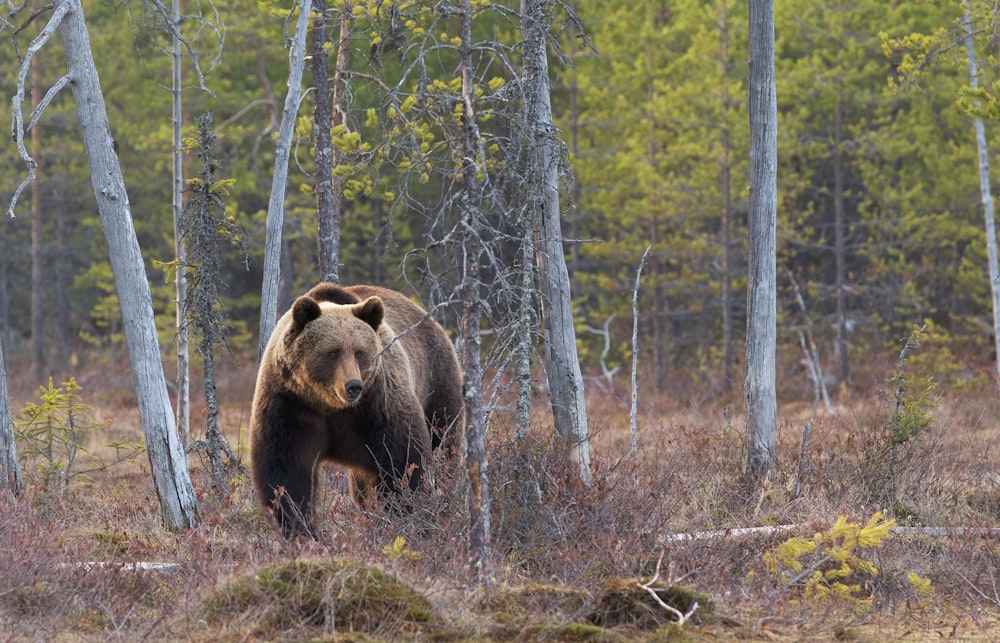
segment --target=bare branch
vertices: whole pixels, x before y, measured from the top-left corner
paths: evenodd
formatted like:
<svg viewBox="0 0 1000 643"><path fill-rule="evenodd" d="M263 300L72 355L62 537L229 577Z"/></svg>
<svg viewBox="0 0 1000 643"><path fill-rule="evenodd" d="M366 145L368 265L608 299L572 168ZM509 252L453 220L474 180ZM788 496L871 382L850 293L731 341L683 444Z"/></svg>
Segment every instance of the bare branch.
<svg viewBox="0 0 1000 643"><path fill-rule="evenodd" d="M172 13L160 0L146 0L146 4L153 9L173 38L182 43L191 58L196 74L199 80L199 88L213 98L217 96L207 87L203 70L201 69L200 57L188 40L181 34L179 24L173 20ZM220 15L213 2L207 3L214 14L214 22L200 17L200 24L209 25L218 37L218 45L214 58L210 61L213 65L221 60L225 34L225 29Z"/></svg>
<svg viewBox="0 0 1000 643"><path fill-rule="evenodd" d="M699 607L698 601L693 601L687 612L683 612L663 601L658 594L654 586L659 579L662 562L662 554L657 563L655 574L647 583L636 583L639 587L647 591L658 604L677 618L678 625L683 625L697 610ZM666 582L666 590L683 580L684 576L677 579L672 579L672 573L670 573Z"/></svg>
<svg viewBox="0 0 1000 643"><path fill-rule="evenodd" d="M639 457L637 438L637 370L638 348L638 293L640 284L641 274L652 245L648 245L641 258L636 274L635 286L633 292L633 322L632 345L631 393L630 428L631 446L634 462L638 465ZM634 482L638 487L638 477Z"/></svg>
<svg viewBox="0 0 1000 643"><path fill-rule="evenodd" d="M40 101L39 104L35 106L28 124L25 128L25 133L31 130L38 121L45 108L49 105L56 95L72 81L72 78L67 74L58 79L47 91Z"/></svg>
<svg viewBox="0 0 1000 643"><path fill-rule="evenodd" d="M22 107L25 97L26 80L31 66L32 59L51 38L58 28L70 8L65 4L59 4L44 27L32 42L28 49L19 69L15 95L12 101L12 136L16 144L20 158L24 161L28 170L28 175L19 185L11 199L7 214L13 219L16 205L19 198L24 189L36 178L37 161L29 155L24 142L24 135L26 131ZM36 108L31 124L34 124L41 113L41 109ZM51 89L46 94L46 98L50 99ZM69 82L69 77L64 77L65 81ZM61 78L59 82L65 84Z"/></svg>

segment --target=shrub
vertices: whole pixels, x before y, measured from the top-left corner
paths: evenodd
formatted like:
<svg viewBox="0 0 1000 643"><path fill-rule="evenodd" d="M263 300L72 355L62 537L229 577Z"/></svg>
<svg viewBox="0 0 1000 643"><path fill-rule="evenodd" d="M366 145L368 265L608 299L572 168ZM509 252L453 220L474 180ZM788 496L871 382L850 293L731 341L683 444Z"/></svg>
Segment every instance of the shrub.
<svg viewBox="0 0 1000 643"><path fill-rule="evenodd" d="M83 470L76 470L77 456L81 453L88 453L83 441L87 436L96 432L108 424L96 421L91 415L93 407L83 402L79 394L82 389L72 377L60 387L55 387L50 377L49 384L39 388L39 402L28 402L20 412L14 422L15 435L22 458L27 464L26 474L29 478L33 476L46 487L61 484L64 488L75 478L104 469L118 463L132 460L143 451L143 447L127 438L106 444L116 453L111 462Z"/></svg>

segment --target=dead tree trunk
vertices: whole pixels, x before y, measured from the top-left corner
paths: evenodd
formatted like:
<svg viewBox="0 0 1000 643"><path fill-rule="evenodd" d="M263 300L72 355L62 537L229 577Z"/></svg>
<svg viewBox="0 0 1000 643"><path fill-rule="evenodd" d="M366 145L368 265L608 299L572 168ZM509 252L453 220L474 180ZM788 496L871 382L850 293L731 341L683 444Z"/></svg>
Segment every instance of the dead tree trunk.
<svg viewBox="0 0 1000 643"><path fill-rule="evenodd" d="M177 417L178 431L182 446L186 448L190 439L190 374L188 334L182 308L186 299L186 274L182 267L186 261L184 245L180 239L184 225L183 191L184 186L182 139L182 104L181 41L176 33L173 37L172 62L172 129L173 151L173 206L176 260L179 267L175 275L177 340L176 351L177 374L176 378L177 394ZM172 0L172 17L174 29L180 31L180 0Z"/></svg>
<svg viewBox="0 0 1000 643"><path fill-rule="evenodd" d="M774 0L751 0L749 6L750 50L749 107L751 139L750 154L749 273L745 392L748 424L747 469L751 478L759 478L775 466L776 426L775 354L776 350L776 222L777 200L777 114L774 55Z"/></svg>
<svg viewBox="0 0 1000 643"><path fill-rule="evenodd" d="M13 428L13 418L9 401L6 380L6 372L2 349L2 342L0 342L0 491L7 489L16 494L21 488L23 484L22 480Z"/></svg>
<svg viewBox="0 0 1000 643"><path fill-rule="evenodd" d="M166 528L176 530L193 527L199 522L198 508L184 452L178 438L161 359L149 285L135 231L122 173L109 125L103 96L80 0L57 0L51 21L45 26L49 36L58 27L68 66L68 80L72 90L91 172L92 183L107 243L123 320L124 329L154 483L160 502Z"/></svg>
<svg viewBox="0 0 1000 643"><path fill-rule="evenodd" d="M312 0L312 9L316 15L312 24L312 43L311 64L313 76L313 124L315 167L314 177L318 228L317 241L319 269L322 281L339 282L339 209L333 187L333 147L331 137L332 120L331 105L331 90L329 80L327 41L326 0Z"/></svg>
<svg viewBox="0 0 1000 643"><path fill-rule="evenodd" d="M258 352L258 356L262 355L276 322L282 239L282 226L284 218L284 200L286 189L291 142L298 109L301 103L301 85L304 66L307 35L310 11L303 3L301 7L295 34L289 49L289 82L275 152L275 164L266 222L265 245Z"/></svg>
<svg viewBox="0 0 1000 643"><path fill-rule="evenodd" d="M571 455L578 466L581 480L589 485L591 476L587 410L585 404L583 379L577 354L569 280L562 240L558 177L560 159L551 105L546 47L551 0L523 0L522 5L522 36L524 56L524 76L525 130L528 134L528 157L529 199L538 230L538 252L540 288L544 311L546 371L556 430L571 446Z"/></svg>

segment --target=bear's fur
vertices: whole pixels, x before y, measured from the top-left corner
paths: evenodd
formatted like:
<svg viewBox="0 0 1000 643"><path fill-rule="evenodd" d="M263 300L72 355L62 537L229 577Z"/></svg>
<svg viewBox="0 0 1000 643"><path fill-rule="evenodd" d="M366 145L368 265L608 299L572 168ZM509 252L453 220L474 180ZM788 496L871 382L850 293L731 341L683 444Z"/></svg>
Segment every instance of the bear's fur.
<svg viewBox="0 0 1000 643"><path fill-rule="evenodd" d="M431 448L442 447L450 458L460 454L464 423L463 381L455 349L441 326L422 309L400 293L384 288L362 285L345 287L323 282L298 299L278 321L260 362L250 422L251 474L258 500L265 509L272 509L285 535L313 535L311 522L319 463L328 461L348 468L350 493L355 503L364 507L407 484L412 491L421 487Z"/></svg>

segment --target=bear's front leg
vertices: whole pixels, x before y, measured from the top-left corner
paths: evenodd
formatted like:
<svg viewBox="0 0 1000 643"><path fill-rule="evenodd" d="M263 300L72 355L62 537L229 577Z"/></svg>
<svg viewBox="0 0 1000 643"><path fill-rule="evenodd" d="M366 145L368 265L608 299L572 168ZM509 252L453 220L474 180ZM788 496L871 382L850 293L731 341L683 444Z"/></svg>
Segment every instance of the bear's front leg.
<svg viewBox="0 0 1000 643"><path fill-rule="evenodd" d="M251 469L254 487L263 509L272 511L285 537L290 539L299 536L315 537L312 527L317 468L325 446L321 431L310 430L308 422L296 421L302 419L286 415L283 425L277 423L267 424L269 414L262 414L260 426L255 427L255 437L251 446ZM284 426L283 431L277 431L278 426Z"/></svg>
<svg viewBox="0 0 1000 643"><path fill-rule="evenodd" d="M285 538L292 539L301 536L316 539L313 530L313 511L315 479L313 473L302 468L293 468L281 474L277 472L266 485L264 493L270 495L264 497L265 506L272 510Z"/></svg>
<svg viewBox="0 0 1000 643"><path fill-rule="evenodd" d="M393 503L401 503L401 508L409 510L408 493L426 489L425 470L425 460L430 454L430 436L422 415L416 415L402 434L396 434L393 439L384 440L382 449L375 449L376 473L377 479L368 483L374 486L375 493L383 507Z"/></svg>

